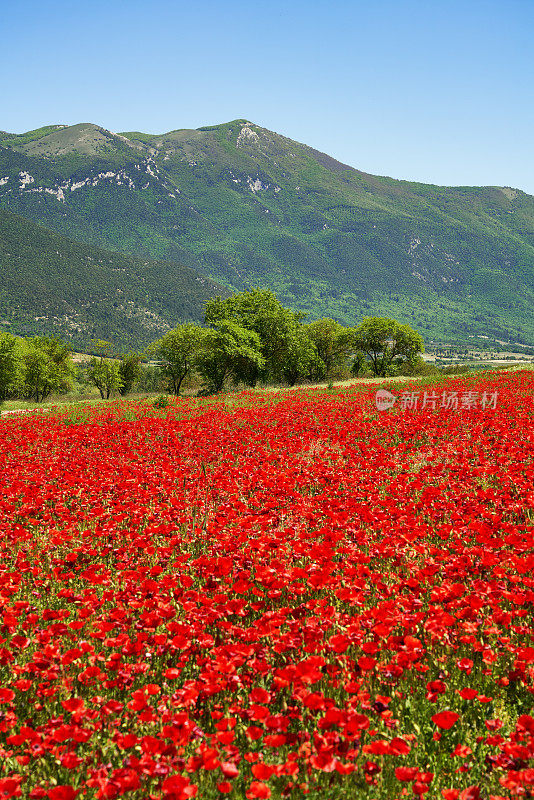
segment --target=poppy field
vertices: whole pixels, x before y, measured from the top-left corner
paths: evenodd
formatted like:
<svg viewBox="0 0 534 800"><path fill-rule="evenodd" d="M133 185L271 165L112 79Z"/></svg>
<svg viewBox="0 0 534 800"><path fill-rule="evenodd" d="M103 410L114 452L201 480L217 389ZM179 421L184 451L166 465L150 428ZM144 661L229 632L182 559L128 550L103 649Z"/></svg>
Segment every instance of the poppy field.
<svg viewBox="0 0 534 800"><path fill-rule="evenodd" d="M181 800L188 798L292 798L394 800L409 797L480 800L534 797L534 372L523 371L447 380L429 388L438 399L422 408L414 403L377 412L373 387L236 395L233 408L223 399L204 403L181 399L162 411L127 402L89 408L78 414L33 414L0 421L0 798L115 798ZM472 402L456 408L440 400L445 394L470 392Z"/></svg>

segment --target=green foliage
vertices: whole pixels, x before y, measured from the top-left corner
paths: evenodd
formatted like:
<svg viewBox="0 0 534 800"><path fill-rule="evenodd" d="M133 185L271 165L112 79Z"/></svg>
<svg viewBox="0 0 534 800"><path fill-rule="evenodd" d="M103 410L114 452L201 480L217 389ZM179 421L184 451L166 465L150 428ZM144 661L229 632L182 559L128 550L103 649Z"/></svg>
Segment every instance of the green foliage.
<svg viewBox="0 0 534 800"><path fill-rule="evenodd" d="M87 380L98 389L102 399L109 399L112 395L120 392L123 386L120 368L120 362L107 358L101 357L91 356L87 370Z"/></svg>
<svg viewBox="0 0 534 800"><path fill-rule="evenodd" d="M137 390L143 392L156 392L161 391L164 387L160 368L153 364L146 364L142 363L140 366L140 372L137 381Z"/></svg>
<svg viewBox="0 0 534 800"><path fill-rule="evenodd" d="M364 352L360 350L358 350L355 355L352 363L350 368L350 372L353 377L363 377L367 375L372 375L372 371L369 369L369 365Z"/></svg>
<svg viewBox="0 0 534 800"><path fill-rule="evenodd" d="M261 342L257 333L244 328L231 319L222 319L205 332L200 350L197 357L197 368L205 383L206 390L210 393L216 393L222 390L227 379L232 379L234 383L244 382L249 384L265 365L265 360L261 353Z"/></svg>
<svg viewBox="0 0 534 800"><path fill-rule="evenodd" d="M18 351L18 343L16 337L9 334L5 334L0 333L0 402L7 398L19 385L21 377L21 360Z"/></svg>
<svg viewBox="0 0 534 800"><path fill-rule="evenodd" d="M306 326L306 333L315 346L319 359L324 366L317 378L333 377L336 372L343 368L354 347L354 331L343 326L330 318L323 318Z"/></svg>
<svg viewBox="0 0 534 800"><path fill-rule="evenodd" d="M95 339L91 341L91 342L89 351L91 355L96 356L103 358L109 358L113 355L114 345L109 341L101 339Z"/></svg>
<svg viewBox="0 0 534 800"><path fill-rule="evenodd" d="M178 326L151 345L149 350L160 363L161 373L167 382L169 390L178 397L183 382L195 367L196 361L206 335L205 331L191 322Z"/></svg>
<svg viewBox="0 0 534 800"><path fill-rule="evenodd" d="M368 358L374 374L383 377L389 374L394 374L405 363L412 367L418 355L424 351L424 343L422 337L408 325L401 325L394 320L377 317L368 317L354 330L353 341L355 349L364 353Z"/></svg>
<svg viewBox="0 0 534 800"><path fill-rule="evenodd" d="M235 294L225 299L218 297L211 299L206 305L205 321L209 325L216 325L224 320L232 320L245 329L257 334L260 344L260 351L264 362L263 367L250 363L250 374L244 376L248 384L254 386L260 378L265 381L283 378L293 383L309 371L316 355L312 345L306 339L301 320L303 315L292 311L284 307L271 291L254 289L250 291Z"/></svg>
<svg viewBox="0 0 534 800"><path fill-rule="evenodd" d="M159 409L163 409L170 405L171 401L166 395L159 395L153 403L153 407Z"/></svg>
<svg viewBox="0 0 534 800"><path fill-rule="evenodd" d="M398 368L398 374L406 376L435 376L440 374L441 370L432 363L425 361L421 356L417 356L411 361L405 361L400 364Z"/></svg>
<svg viewBox="0 0 534 800"><path fill-rule="evenodd" d="M64 394L71 390L74 370L69 348L57 338L34 337L23 341L21 349L22 377L19 389L24 398L38 402L44 401L51 393Z"/></svg>
<svg viewBox="0 0 534 800"><path fill-rule="evenodd" d="M315 345L308 335L306 329L300 325L287 340L286 349L280 367L280 372L282 379L291 386L317 374L322 375L324 371L324 363L319 356Z"/></svg>
<svg viewBox="0 0 534 800"><path fill-rule="evenodd" d="M71 253L65 243L43 242L35 230L25 238L11 218L0 238L0 257L6 280L0 295L0 315L22 334L53 329L81 345L83 337L108 336L125 346L141 346L181 321L200 321L202 300L223 290L209 283L208 277L236 291L259 285L275 292L285 306L308 312L311 319L327 316L352 326L365 316L391 317L417 328L436 341L466 341L470 336L489 335L507 342L534 343L534 198L521 192L495 187L438 187L372 176L343 165L326 155L242 120L192 131L183 130L155 136L136 132L125 134L135 147L98 127L85 124L58 129L53 126L20 136L6 135L0 146L0 174L8 179L0 188L1 205L85 244L86 249ZM35 181L21 189L20 174L27 172ZM130 258L106 251L134 252ZM176 263L197 269L188 273ZM245 127L252 135L240 136ZM56 194L63 187L63 201Z"/></svg>
<svg viewBox="0 0 534 800"><path fill-rule="evenodd" d="M466 364L452 364L441 368L441 372L446 375L456 375L469 373L474 367L470 365Z"/></svg>
<svg viewBox="0 0 534 800"><path fill-rule="evenodd" d="M120 394L123 396L131 392L133 387L139 379L141 372L141 366L142 354L134 351L130 351L121 357L119 364L119 373L121 381Z"/></svg>

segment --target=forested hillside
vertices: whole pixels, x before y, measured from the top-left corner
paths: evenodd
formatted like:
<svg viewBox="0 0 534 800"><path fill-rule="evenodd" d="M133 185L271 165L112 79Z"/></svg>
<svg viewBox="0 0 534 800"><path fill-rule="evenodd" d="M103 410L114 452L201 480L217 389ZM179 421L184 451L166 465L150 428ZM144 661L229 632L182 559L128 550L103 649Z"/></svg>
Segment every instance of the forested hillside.
<svg viewBox="0 0 534 800"><path fill-rule="evenodd" d="M0 208L0 329L23 334L37 334L62 336L75 345L86 347L92 338L108 338L125 347L147 344L179 321L203 319L204 303L208 298L225 290L192 270L173 263L155 261L108 251L86 244L80 244Z"/></svg>
<svg viewBox="0 0 534 800"><path fill-rule="evenodd" d="M352 325L365 315L382 314L421 329L427 340L484 335L534 344L534 197L507 187L438 187L373 176L344 165L324 154L242 119L217 126L152 135L135 132L116 134L92 124L53 126L21 135L2 134L0 138L0 204L65 235L88 244L186 265L236 291L253 286L273 289L286 305L308 312L311 318L327 315ZM167 302L168 282L162 281L144 305L159 314Z"/></svg>

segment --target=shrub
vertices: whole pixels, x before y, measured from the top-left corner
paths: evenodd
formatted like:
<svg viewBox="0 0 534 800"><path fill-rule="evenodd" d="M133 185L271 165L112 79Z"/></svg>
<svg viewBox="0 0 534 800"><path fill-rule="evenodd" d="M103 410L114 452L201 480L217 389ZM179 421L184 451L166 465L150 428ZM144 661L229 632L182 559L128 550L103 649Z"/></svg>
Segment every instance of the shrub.
<svg viewBox="0 0 534 800"><path fill-rule="evenodd" d="M157 397L153 403L153 407L156 408L161 409L165 408L171 404L171 401L168 396L162 394Z"/></svg>

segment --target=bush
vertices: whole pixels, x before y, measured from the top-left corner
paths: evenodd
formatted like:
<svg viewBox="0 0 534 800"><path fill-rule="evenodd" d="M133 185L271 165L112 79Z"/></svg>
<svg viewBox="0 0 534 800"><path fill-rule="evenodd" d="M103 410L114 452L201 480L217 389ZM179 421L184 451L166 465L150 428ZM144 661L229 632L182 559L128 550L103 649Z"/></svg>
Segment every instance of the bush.
<svg viewBox="0 0 534 800"><path fill-rule="evenodd" d="M162 394L157 397L153 403L153 407L156 408L161 409L165 408L171 404L171 401L168 396Z"/></svg>
<svg viewBox="0 0 534 800"><path fill-rule="evenodd" d="M424 361L419 355L412 364L407 361L399 366L397 373L399 375L410 377L419 376L430 376L439 374L440 370L433 363Z"/></svg>
<svg viewBox="0 0 534 800"><path fill-rule="evenodd" d="M465 364L453 364L441 368L441 372L445 374L450 375L464 374L470 372L473 368L472 366Z"/></svg>

